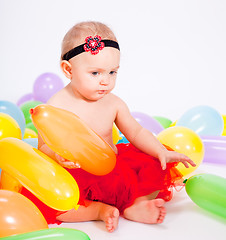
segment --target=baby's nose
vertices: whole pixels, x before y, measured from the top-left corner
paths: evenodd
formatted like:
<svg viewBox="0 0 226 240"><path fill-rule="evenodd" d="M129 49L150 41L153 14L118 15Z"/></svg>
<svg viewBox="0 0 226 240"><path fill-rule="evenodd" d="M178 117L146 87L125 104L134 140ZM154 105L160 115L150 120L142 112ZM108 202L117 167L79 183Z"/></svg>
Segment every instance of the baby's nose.
<svg viewBox="0 0 226 240"><path fill-rule="evenodd" d="M102 78L100 83L103 85L108 85L109 83L109 79L110 78L104 77Z"/></svg>

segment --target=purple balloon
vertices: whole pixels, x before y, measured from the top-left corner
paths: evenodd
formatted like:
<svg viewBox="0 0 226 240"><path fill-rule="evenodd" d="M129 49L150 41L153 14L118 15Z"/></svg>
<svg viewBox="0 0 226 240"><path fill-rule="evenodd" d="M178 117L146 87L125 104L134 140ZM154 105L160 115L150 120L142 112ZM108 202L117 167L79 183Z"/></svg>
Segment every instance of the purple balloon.
<svg viewBox="0 0 226 240"><path fill-rule="evenodd" d="M19 106L28 101L33 101L34 100L34 96L33 93L29 93L25 95L20 98L17 102L17 106Z"/></svg>
<svg viewBox="0 0 226 240"><path fill-rule="evenodd" d="M156 135L160 133L160 132L164 130L164 127L155 119L146 114L139 112L132 112L131 114L141 126L147 129L152 132L152 133Z"/></svg>
<svg viewBox="0 0 226 240"><path fill-rule="evenodd" d="M226 136L201 136L202 141L204 145L205 152L203 162L213 163L220 164L226 164Z"/></svg>
<svg viewBox="0 0 226 240"><path fill-rule="evenodd" d="M42 101L40 102L46 103L49 99L53 95L64 87L64 85L60 77L53 73L45 73L41 75L35 80L35 82L33 88L34 99L37 101Z"/></svg>

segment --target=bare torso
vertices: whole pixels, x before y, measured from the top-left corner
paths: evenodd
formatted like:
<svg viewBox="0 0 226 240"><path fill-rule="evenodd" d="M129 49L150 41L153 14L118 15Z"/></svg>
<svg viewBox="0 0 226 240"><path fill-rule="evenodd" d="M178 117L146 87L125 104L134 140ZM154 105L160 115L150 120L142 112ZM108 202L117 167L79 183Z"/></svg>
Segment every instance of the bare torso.
<svg viewBox="0 0 226 240"><path fill-rule="evenodd" d="M72 112L78 116L93 130L112 147L115 152L117 152L117 149L113 143L112 136L112 129L113 123L116 117L117 111L117 105L118 99L115 95L110 93L106 95L98 101L90 101L85 99L77 98L72 91L69 84L65 88L60 91L49 100L47 104Z"/></svg>

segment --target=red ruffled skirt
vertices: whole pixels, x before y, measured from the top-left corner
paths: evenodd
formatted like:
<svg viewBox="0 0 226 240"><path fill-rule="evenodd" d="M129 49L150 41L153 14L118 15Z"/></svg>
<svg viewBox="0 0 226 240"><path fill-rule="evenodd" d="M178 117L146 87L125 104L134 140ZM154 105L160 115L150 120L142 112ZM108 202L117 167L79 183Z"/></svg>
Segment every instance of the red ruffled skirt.
<svg viewBox="0 0 226 240"><path fill-rule="evenodd" d="M128 207L132 205L135 199L141 196L149 195L151 193L160 190L158 197L168 201L172 198L172 188L175 182L182 179L182 175L175 167L177 163L167 163L167 170L162 170L159 160L142 152L129 143L125 144L117 144L118 151L116 165L112 172L103 176L99 176L93 175L81 169L67 169L75 179L80 189L80 198L79 205L85 205L84 200L98 201L117 207L121 213ZM27 190L24 187L21 193L33 201L43 214L48 223L60 223L56 219L57 216L63 213L48 207Z"/></svg>

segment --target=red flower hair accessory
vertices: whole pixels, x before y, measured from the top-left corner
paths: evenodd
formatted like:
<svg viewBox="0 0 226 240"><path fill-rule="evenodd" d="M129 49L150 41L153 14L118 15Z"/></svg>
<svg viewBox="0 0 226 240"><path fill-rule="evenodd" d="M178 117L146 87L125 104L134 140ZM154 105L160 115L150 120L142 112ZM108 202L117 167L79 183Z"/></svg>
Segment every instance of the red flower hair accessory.
<svg viewBox="0 0 226 240"><path fill-rule="evenodd" d="M97 35L93 38L90 36L85 39L84 49L87 53L88 52L90 51L92 55L95 55L99 53L99 50L102 50L105 46L104 42L101 42L101 37Z"/></svg>
<svg viewBox="0 0 226 240"><path fill-rule="evenodd" d="M85 39L85 43L75 47L66 53L62 56L62 60L66 60L68 61L72 58L84 52L91 52L91 54L95 55L101 50L105 47L112 47L118 49L120 52L120 49L118 43L115 41L107 39L101 40L101 37L97 35L93 38L90 36Z"/></svg>

